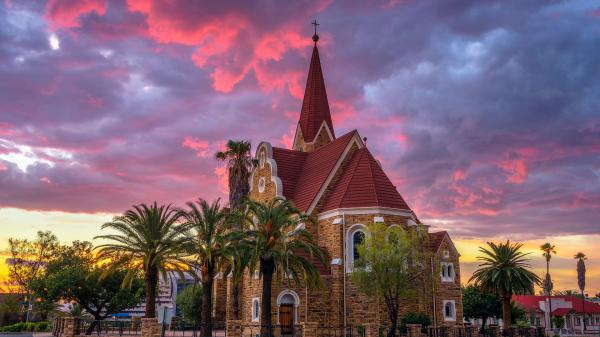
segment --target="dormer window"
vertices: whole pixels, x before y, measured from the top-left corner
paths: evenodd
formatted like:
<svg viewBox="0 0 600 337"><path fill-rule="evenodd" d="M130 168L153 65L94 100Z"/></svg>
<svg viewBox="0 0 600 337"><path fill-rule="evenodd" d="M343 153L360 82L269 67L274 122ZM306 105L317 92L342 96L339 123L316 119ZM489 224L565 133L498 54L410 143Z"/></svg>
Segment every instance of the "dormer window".
<svg viewBox="0 0 600 337"><path fill-rule="evenodd" d="M265 160L265 153L266 152L262 151L261 152L259 155L259 164L260 168L264 168Z"/></svg>
<svg viewBox="0 0 600 337"><path fill-rule="evenodd" d="M447 262L442 262L441 265L441 281L444 282L454 282L455 277L455 273L453 263Z"/></svg>

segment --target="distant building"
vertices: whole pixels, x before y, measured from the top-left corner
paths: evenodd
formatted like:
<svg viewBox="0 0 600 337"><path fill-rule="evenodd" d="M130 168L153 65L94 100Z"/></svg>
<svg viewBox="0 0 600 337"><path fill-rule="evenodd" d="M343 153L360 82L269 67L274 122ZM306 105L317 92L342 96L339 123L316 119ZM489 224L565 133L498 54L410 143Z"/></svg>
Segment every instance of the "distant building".
<svg viewBox="0 0 600 337"><path fill-rule="evenodd" d="M159 280L158 291L156 302L157 317L162 318L166 313L166 320L169 321L171 317L181 315L180 311L177 307L176 302L177 295L181 293L185 288L194 284L195 282L194 278L188 274L184 274L185 278L182 279L178 272L168 272L166 281L162 276ZM145 301L143 301L135 307L116 314L113 317L120 318L144 317L146 306Z"/></svg>
<svg viewBox="0 0 600 337"><path fill-rule="evenodd" d="M583 331L583 321L585 318L586 331L600 331L600 304L587 300L584 302L579 296L552 296L551 300L552 316L554 317L561 316L565 318L565 328L579 331ZM550 300L548 296L525 295L514 295L512 300L527 310L527 318L531 321L529 313L533 313L533 320L530 324L537 326L548 327L550 318L549 312L550 304Z"/></svg>

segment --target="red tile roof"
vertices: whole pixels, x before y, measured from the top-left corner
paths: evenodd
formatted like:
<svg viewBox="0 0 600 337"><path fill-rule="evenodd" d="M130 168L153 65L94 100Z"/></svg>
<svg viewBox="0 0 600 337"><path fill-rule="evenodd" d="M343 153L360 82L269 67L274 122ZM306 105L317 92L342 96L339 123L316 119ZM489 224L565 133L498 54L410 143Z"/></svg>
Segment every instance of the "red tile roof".
<svg viewBox="0 0 600 337"><path fill-rule="evenodd" d="M441 232L436 232L428 233L429 235L429 240L428 244L430 249L434 252L437 252L444 238L447 234L447 232L445 231L439 231Z"/></svg>
<svg viewBox="0 0 600 337"><path fill-rule="evenodd" d="M583 301L580 297L574 296L562 296L552 296L553 304L555 299L562 299L572 303L573 309L563 308L559 308L553 307L553 315L563 315L570 312L583 313ZM535 309L539 310L539 301L546 301L547 296L530 295L513 295L512 300L513 301L518 303L526 309ZM600 305L590 301L585 301L585 313L600 313Z"/></svg>
<svg viewBox="0 0 600 337"><path fill-rule="evenodd" d="M400 209L410 209L395 187L386 175L380 165L371 154L367 148L363 148L356 151L324 204L322 211L326 211L339 208L368 207L376 206Z"/></svg>
<svg viewBox="0 0 600 337"><path fill-rule="evenodd" d="M353 130L318 149L312 152L304 152L273 147L273 157L277 163L278 175L282 181L283 189L282 194L293 202L297 208L303 211L307 211L316 196L350 141L357 132Z"/></svg>
<svg viewBox="0 0 600 337"><path fill-rule="evenodd" d="M320 128L324 121L326 122L334 138L335 138L334 130L331 118L325 85L317 46L315 45L313 49L301 112L299 123L305 142L312 142L316 136Z"/></svg>

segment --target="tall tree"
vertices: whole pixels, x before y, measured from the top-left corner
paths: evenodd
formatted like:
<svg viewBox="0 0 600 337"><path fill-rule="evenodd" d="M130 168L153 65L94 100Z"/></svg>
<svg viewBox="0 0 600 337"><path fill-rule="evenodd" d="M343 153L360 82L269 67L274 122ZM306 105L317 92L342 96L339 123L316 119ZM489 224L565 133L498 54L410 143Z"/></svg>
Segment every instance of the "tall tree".
<svg viewBox="0 0 600 337"><path fill-rule="evenodd" d="M33 282L35 295L39 298L46 299L48 303L53 303L59 300L76 302L78 306L94 317L94 322L88 327L86 334L91 334L98 321L103 320L111 315L138 304L144 288L142 278L136 275L127 287L121 287L127 274L126 268L110 268L98 262L94 257L91 243L75 241L72 245L62 249L55 259L48 264L43 276Z"/></svg>
<svg viewBox="0 0 600 337"><path fill-rule="evenodd" d="M586 270L585 261L587 258L585 254L579 251L574 257L577 261L577 269L578 285L581 292L582 299L583 303L583 311L584 313L583 326L584 332L586 328L585 315L585 301L586 301L584 293L585 287L585 278Z"/></svg>
<svg viewBox="0 0 600 337"><path fill-rule="evenodd" d="M462 287L464 317L469 318L478 318L482 320L482 330L485 329L485 325L489 317L498 317L502 314L500 309L502 305L501 300L497 294L484 291L480 288L472 284Z"/></svg>
<svg viewBox="0 0 600 337"><path fill-rule="evenodd" d="M248 250L244 264L252 275L257 268L262 279L261 316L261 337L270 337L272 305L271 298L273 274L280 275L276 279L290 278L297 283L303 282L309 287L318 287L321 283L320 276L311 259L319 259L323 264L327 263L321 250L313 241L311 234L304 228L304 224L310 221L308 217L293 206L288 200L278 198L266 203L255 202L251 200L246 200L245 225L245 238L242 244Z"/></svg>
<svg viewBox="0 0 600 337"><path fill-rule="evenodd" d="M513 294L533 294L534 289L534 285L540 283L539 277L529 270L531 266L527 257L528 253L521 252L522 244L518 243L511 244L509 240L505 243L501 243L497 244L492 242L487 243L488 247L479 247L479 250L483 255L476 258L482 262L469 280L469 282L473 281L476 285L484 290L498 294L502 301L502 314L505 327L511 327L511 299Z"/></svg>
<svg viewBox="0 0 600 337"><path fill-rule="evenodd" d="M240 238L240 232L231 230L231 222L227 212L221 207L219 198L211 204L201 199L195 203L187 202L188 210L181 212L184 222L184 226L190 231L189 236L188 251L193 257L192 266L199 268L202 285L201 337L210 337L212 333L212 319L211 314L213 281L217 272L231 265L230 260L234 254L236 244Z"/></svg>
<svg viewBox="0 0 600 337"><path fill-rule="evenodd" d="M358 290L371 297L382 298L387 306L390 323L387 336L392 337L396 336L399 308L402 300L413 297L417 294L413 290L416 284L423 283L429 254L423 249L424 237L419 236L418 232L408 233L398 227L388 227L380 222L368 227L369 233L358 247L359 258L355 262L351 277Z"/></svg>
<svg viewBox="0 0 600 337"><path fill-rule="evenodd" d="M257 161L251 157L251 142L242 140L228 140L225 151L220 151L215 154L215 157L218 161L225 162L228 174L229 196L229 204L232 211L238 211L243 199L249 192L249 180L251 172ZM232 288L232 305L234 319L240 319L239 308L239 284L235 283ZM234 266L238 264L236 259ZM234 269L233 273L238 273ZM236 229L241 230L241 228Z"/></svg>
<svg viewBox="0 0 600 337"><path fill-rule="evenodd" d="M9 249L10 257L7 261L9 281L11 286L11 291L25 293L27 301L26 316L26 321L29 321L32 291L31 286L32 282L43 274L44 270L50 261L56 256L56 252L60 249L60 245L56 236L49 231L38 231L36 239L32 241L25 239L19 239L9 238Z"/></svg>
<svg viewBox="0 0 600 337"><path fill-rule="evenodd" d="M542 286L544 292L549 298L549 316L551 328L553 323L552 316L552 297L553 283L550 276L549 271L549 265L552 255L556 253L555 246L547 242L540 246L543 253L543 255L546 261L546 265L547 269L545 277L543 281Z"/></svg>
<svg viewBox="0 0 600 337"><path fill-rule="evenodd" d="M219 161L225 162L228 172L229 194L229 201L231 209L238 209L242 203L242 199L249 193L249 179L251 171L255 164L255 160L252 158L251 151L251 145L249 141L240 140L240 141L229 140L226 145L226 150L217 152L214 157Z"/></svg>
<svg viewBox="0 0 600 337"><path fill-rule="evenodd" d="M114 217L112 222L105 223L101 229L110 229L118 233L96 236L95 239L102 239L110 242L98 246L99 251L98 259L112 259L116 260L115 266L125 263L130 264L125 283L129 282L138 271L143 271L145 282L145 298L146 304L145 317L150 318L156 317L155 301L159 276L167 280L167 270L174 270L182 273L181 266L187 262L183 257L183 250L188 239L181 234L186 230L179 222L180 213L169 205L158 206L155 202L149 206L145 204L135 205L132 210L127 210L123 215Z"/></svg>

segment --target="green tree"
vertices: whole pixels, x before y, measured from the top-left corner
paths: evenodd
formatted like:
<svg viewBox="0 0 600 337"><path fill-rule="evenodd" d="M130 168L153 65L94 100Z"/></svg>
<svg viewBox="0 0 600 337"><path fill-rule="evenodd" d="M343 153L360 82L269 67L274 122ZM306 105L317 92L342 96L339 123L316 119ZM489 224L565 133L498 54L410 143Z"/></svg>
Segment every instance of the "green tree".
<svg viewBox="0 0 600 337"><path fill-rule="evenodd" d="M181 213L184 220L184 226L190 233L185 236L189 237L188 252L193 256L192 265L199 268L202 288L201 336L212 336L212 319L211 315L213 282L217 271L224 271L225 267L231 265L230 260L234 254L236 244L241 237L240 232L231 230L232 224L227 212L221 207L219 198L210 205L205 200L201 199L195 203L187 202L188 210Z"/></svg>
<svg viewBox="0 0 600 337"><path fill-rule="evenodd" d="M101 229L110 229L118 233L98 236L94 239L102 239L110 242L98 246L98 259L114 259L114 266L129 264L128 273L123 284L127 284L138 271L144 272L146 309L144 317L151 318L156 317L155 301L159 275L167 280L167 270L174 270L182 274L181 266L187 263L183 256L185 245L187 239L182 234L186 228L179 223L180 213L169 205L158 206L155 202L149 206L145 204L137 205L120 216L114 216L113 221L104 224Z"/></svg>
<svg viewBox="0 0 600 337"><path fill-rule="evenodd" d="M226 145L226 150L217 152L214 157L219 161L225 162L228 174L229 198L230 207L232 211L238 211L241 205L243 200L249 192L249 178L252 170L256 163L256 160L252 158L251 151L251 145L250 141L238 140L239 141L229 140ZM239 283L233 284L232 293L232 305L234 319L239 319ZM236 259L234 266L238 264ZM241 226L237 230L242 230ZM238 273L234 269L233 273Z"/></svg>
<svg viewBox="0 0 600 337"><path fill-rule="evenodd" d="M583 310L585 314L585 297L584 293L585 287L585 278L586 270L585 261L587 258L585 254L579 251L574 257L577 261L577 269L578 285L581 292L583 303ZM584 313L583 327L584 332L586 328L585 315Z"/></svg>
<svg viewBox="0 0 600 337"><path fill-rule="evenodd" d="M553 283L550 276L549 271L549 265L552 255L556 253L555 246L547 242L540 246L540 248L543 252L542 256L543 255L546 261L546 266L547 268L545 277L542 284L542 288L545 294L550 297L549 304L550 318L552 317L552 301L551 296L552 298ZM553 321L550 319L551 325Z"/></svg>
<svg viewBox="0 0 600 337"><path fill-rule="evenodd" d="M497 244L492 242L487 242L488 248L479 247L479 251L484 254L476 258L482 262L469 280L485 291L492 292L500 296L502 303L502 315L505 328L511 326L511 299L513 294L533 294L534 285L540 283L539 277L529 270L530 267L526 253L521 252L522 244L518 243L511 244L509 240L505 243L501 243Z"/></svg>
<svg viewBox="0 0 600 337"><path fill-rule="evenodd" d="M316 287L322 284L320 276L311 259L315 258L326 264L323 252L313 241L311 234L304 228L304 224L310 221L308 217L297 209L288 201L284 199L277 198L269 202L263 203L246 200L246 210L244 218L246 238L241 242L247 253L242 264L247 266L251 274L258 268L259 274L262 278L261 315L261 336L266 337L270 336L272 302L271 298L273 275L278 274L278 279L287 279L291 278L296 283L303 282L310 287Z"/></svg>
<svg viewBox="0 0 600 337"><path fill-rule="evenodd" d="M463 308L464 316L468 318L482 319L482 328L483 330L489 317L498 317L502 314L501 311L502 302L497 294L484 291L480 288L472 284L462 287L463 303Z"/></svg>
<svg viewBox="0 0 600 337"><path fill-rule="evenodd" d="M370 297L384 300L388 310L388 316L390 320L390 326L387 337L391 337L396 335L398 315L401 300L413 297L417 294L413 290L416 284L423 281L429 256L424 249L423 238L416 233L408 233L399 227L388 227L380 222L368 227L369 233L358 247L359 258L355 261L351 277L358 290Z"/></svg>
<svg viewBox="0 0 600 337"><path fill-rule="evenodd" d="M60 300L74 302L96 321L104 320L111 315L138 304L144 289L142 278L137 274L132 277L127 287L122 287L128 272L125 268L110 268L99 263L94 257L92 243L75 241L72 245L63 249L54 260L49 263L43 276L33 282L35 295L39 298L43 298L45 302L50 303ZM90 335L97 322L93 322L85 333Z"/></svg>
<svg viewBox="0 0 600 337"><path fill-rule="evenodd" d="M181 292L177 295L176 300L177 307L181 310L182 317L184 321L189 322L198 323L201 321L202 313L202 287L199 285L194 284L194 285L185 287Z"/></svg>
<svg viewBox="0 0 600 337"><path fill-rule="evenodd" d="M56 253L61 247L56 236L49 231L38 231L36 239L32 241L25 239L21 239L9 238L9 249L10 257L7 261L8 269L8 276L12 291L24 293L26 296L27 307L32 301L31 283L41 275L49 262L55 257ZM29 321L30 312L28 308L25 321Z"/></svg>

